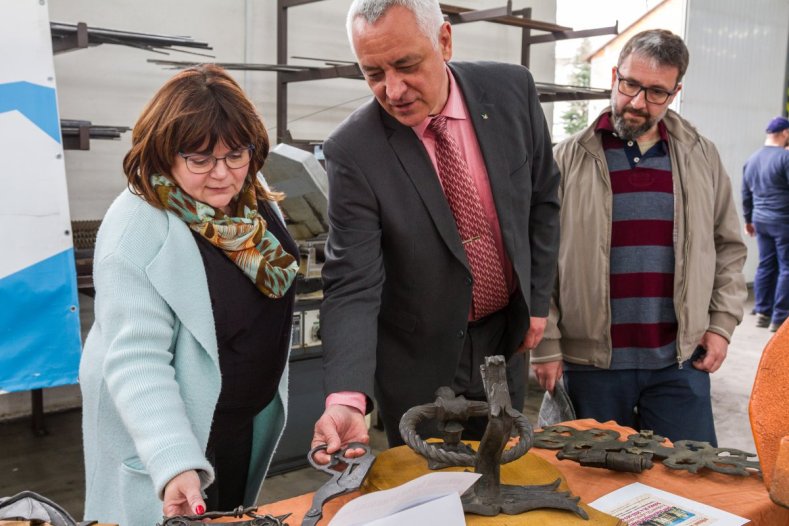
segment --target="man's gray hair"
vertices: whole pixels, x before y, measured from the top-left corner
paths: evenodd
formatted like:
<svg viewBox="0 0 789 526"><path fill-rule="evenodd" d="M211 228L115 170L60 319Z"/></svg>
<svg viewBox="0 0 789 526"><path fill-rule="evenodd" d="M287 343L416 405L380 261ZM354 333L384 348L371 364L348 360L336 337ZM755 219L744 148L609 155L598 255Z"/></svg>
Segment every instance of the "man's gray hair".
<svg viewBox="0 0 789 526"><path fill-rule="evenodd" d="M438 38L440 29L444 21L438 0L354 0L349 9L346 21L346 28L352 51L356 52L353 45L353 24L356 18L361 17L369 24L373 24L385 14L391 7L398 6L406 8L414 14L419 28L424 35L428 37L437 49L439 45Z"/></svg>
<svg viewBox="0 0 789 526"><path fill-rule="evenodd" d="M687 69L689 62L689 52L684 42L680 37L665 29L653 29L640 32L631 38L620 52L617 65L620 66L629 56L633 54L653 60L661 66L676 67L679 71L677 83L681 81Z"/></svg>

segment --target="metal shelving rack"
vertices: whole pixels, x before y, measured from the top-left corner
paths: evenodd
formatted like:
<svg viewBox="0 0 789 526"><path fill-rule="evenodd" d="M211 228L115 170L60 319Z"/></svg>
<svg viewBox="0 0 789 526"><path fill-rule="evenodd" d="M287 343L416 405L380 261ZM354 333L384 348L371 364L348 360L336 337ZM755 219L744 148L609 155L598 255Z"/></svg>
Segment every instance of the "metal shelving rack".
<svg viewBox="0 0 789 526"><path fill-rule="evenodd" d="M277 0L277 64L229 63L216 63L221 67L231 70L276 72L277 76L276 101L276 142L290 144L311 151L321 140L301 140L293 138L287 128L288 102L288 85L297 82L342 78L363 80L363 76L356 62L323 60L325 66L311 66L288 64L288 9L319 2L324 0ZM483 21L520 28L522 32L521 55L521 64L528 67L532 45L560 40L591 37L609 34L618 34L618 24L607 27L576 31L569 27L531 19L531 7L513 11L509 0L506 6L500 8L477 10L445 4L440 4L447 19L454 25ZM577 100L606 99L610 97L610 90L586 87L561 85L535 81L541 102L553 102ZM168 67L181 68L196 65L199 61L180 61L148 59L153 63ZM532 35L532 31L541 31L545 34Z"/></svg>
<svg viewBox="0 0 789 526"><path fill-rule="evenodd" d="M277 65L270 65L268 70L277 72L277 141L297 145L313 144L317 141L301 141L293 139L287 129L288 83L334 78L363 78L357 64L330 64L325 67L292 66L287 64L288 56L288 9L295 7L315 3L324 0L277 0ZM618 24L608 27L576 31L569 27L531 19L531 8L512 10L512 1L508 0L505 7L477 10L440 3L442 11L452 25L481 21L516 27L522 29L521 64L529 67L531 45L559 40L582 38L611 34L618 34ZM542 82L535 82L541 102L551 102L575 100L606 99L610 97L610 90L573 86L565 86ZM545 32L545 34L531 35L532 30Z"/></svg>
<svg viewBox="0 0 789 526"><path fill-rule="evenodd" d="M205 50L213 49L206 43L195 41L189 37L176 37L92 27L83 22L72 24L51 21L50 25L53 53L55 55L105 44L122 45L153 52L167 54L167 50L209 57L209 55L182 48ZM108 126L94 125L89 121L60 119L63 148L69 150L89 150L91 139L117 139L130 128L123 126Z"/></svg>

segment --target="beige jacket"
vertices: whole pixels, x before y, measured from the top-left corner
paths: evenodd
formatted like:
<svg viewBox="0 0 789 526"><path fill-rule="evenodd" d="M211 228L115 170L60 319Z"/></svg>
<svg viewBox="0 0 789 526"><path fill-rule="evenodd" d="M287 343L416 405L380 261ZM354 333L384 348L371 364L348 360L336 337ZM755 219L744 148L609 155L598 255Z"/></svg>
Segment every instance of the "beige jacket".
<svg viewBox="0 0 789 526"><path fill-rule="evenodd" d="M693 126L674 112L668 111L664 119L670 138L669 145L674 185L675 208L674 223L675 274L674 281L674 306L678 321L677 352L678 364L688 359L706 331L712 331L730 340L735 326L741 321L747 290L742 270L746 257L746 248L742 240L730 182L714 145L699 134ZM543 342L532 352L532 364L562 359L569 362L609 368L611 359L609 273L612 197L610 178L600 138L595 132L595 124L557 145L553 151L563 178L559 191L561 202L561 234L557 279Z"/></svg>

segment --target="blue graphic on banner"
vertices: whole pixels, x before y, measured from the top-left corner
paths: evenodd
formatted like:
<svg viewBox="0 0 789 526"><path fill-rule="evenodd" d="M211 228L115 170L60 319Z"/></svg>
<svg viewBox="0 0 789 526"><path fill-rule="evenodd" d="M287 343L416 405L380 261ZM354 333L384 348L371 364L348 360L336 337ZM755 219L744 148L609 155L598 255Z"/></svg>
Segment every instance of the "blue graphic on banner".
<svg viewBox="0 0 789 526"><path fill-rule="evenodd" d="M55 89L23 81L0 84L0 114L16 110L59 143L61 139L57 109L56 93Z"/></svg>
<svg viewBox="0 0 789 526"><path fill-rule="evenodd" d="M20 391L76 383L81 350L79 314L75 272L75 262L73 249L69 249L0 280L0 391Z"/></svg>

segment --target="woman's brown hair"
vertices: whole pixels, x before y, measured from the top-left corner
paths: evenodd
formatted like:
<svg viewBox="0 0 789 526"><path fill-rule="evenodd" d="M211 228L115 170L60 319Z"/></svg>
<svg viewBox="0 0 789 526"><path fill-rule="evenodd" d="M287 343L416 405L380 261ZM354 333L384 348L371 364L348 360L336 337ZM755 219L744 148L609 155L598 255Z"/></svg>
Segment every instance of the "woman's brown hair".
<svg viewBox="0 0 789 526"><path fill-rule="evenodd" d="M187 69L177 74L163 85L145 107L132 132L132 147L124 158L123 165L129 188L153 206L162 208L150 181L153 174L169 175L179 152L211 151L220 139L231 149L253 146L252 155L247 176L253 181L259 199L278 201L284 198L284 194L265 190L255 176L263 165L269 150L269 140L265 127L254 106L231 76L219 66L207 64Z"/></svg>

